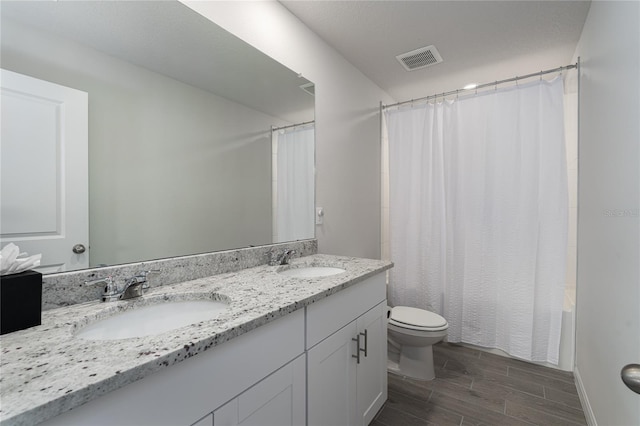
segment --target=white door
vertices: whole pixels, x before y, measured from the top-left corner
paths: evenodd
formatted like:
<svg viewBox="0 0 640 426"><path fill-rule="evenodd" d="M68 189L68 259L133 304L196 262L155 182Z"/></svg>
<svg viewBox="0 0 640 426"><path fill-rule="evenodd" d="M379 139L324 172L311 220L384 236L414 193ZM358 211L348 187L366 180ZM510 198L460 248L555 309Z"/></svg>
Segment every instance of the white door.
<svg viewBox="0 0 640 426"><path fill-rule="evenodd" d="M370 310L357 319L358 332L366 336L360 346L366 349L364 358L361 352L361 361L357 369L357 391L359 424L364 425L370 424L374 417L387 399L387 334L386 301Z"/></svg>
<svg viewBox="0 0 640 426"><path fill-rule="evenodd" d="M356 396L356 359L351 356L357 353L356 342L351 340L357 336L356 322L353 321L308 351L307 365L308 371L307 376L308 426L342 425L347 426L358 424L358 420Z"/></svg>
<svg viewBox="0 0 640 426"><path fill-rule="evenodd" d="M1 70L0 209L0 243L2 247L11 241L30 255L42 253L40 272L56 272L87 268L89 264L88 215L88 93L5 70Z"/></svg>

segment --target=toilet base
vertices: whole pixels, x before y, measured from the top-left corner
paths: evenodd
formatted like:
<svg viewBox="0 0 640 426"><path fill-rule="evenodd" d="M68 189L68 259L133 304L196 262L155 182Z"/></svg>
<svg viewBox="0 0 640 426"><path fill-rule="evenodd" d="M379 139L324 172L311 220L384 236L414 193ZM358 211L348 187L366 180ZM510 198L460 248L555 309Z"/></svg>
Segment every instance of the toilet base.
<svg viewBox="0 0 640 426"><path fill-rule="evenodd" d="M401 375L402 377L402 374L399 369L398 363L390 359L388 359L387 362L387 371L391 373L393 373L397 375Z"/></svg>
<svg viewBox="0 0 640 426"><path fill-rule="evenodd" d="M432 345L422 347L403 346L400 355L398 366L399 373L414 379L427 381L435 379L435 374L433 356L433 350Z"/></svg>

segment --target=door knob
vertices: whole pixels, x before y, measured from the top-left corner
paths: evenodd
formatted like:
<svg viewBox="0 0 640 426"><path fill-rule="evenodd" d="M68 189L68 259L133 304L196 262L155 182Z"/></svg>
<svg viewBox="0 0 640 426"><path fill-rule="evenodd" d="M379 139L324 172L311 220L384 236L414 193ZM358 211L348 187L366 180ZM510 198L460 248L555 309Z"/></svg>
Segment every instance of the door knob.
<svg viewBox="0 0 640 426"><path fill-rule="evenodd" d="M82 244L77 244L73 246L72 251L76 254L81 254L85 252L86 251L86 247Z"/></svg>
<svg viewBox="0 0 640 426"><path fill-rule="evenodd" d="M640 394L640 364L629 364L622 368L621 373L621 377L626 386L636 393Z"/></svg>

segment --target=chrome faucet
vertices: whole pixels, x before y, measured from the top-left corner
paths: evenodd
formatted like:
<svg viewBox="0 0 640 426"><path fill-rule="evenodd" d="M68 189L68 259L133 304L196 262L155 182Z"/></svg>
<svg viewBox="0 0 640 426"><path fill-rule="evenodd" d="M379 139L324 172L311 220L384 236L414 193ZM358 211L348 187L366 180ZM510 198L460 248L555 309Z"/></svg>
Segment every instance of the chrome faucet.
<svg viewBox="0 0 640 426"><path fill-rule="evenodd" d="M270 265L274 266L277 265L287 265L289 262L291 258L296 252L295 250L288 249L281 253L281 254L274 257L270 263Z"/></svg>
<svg viewBox="0 0 640 426"><path fill-rule="evenodd" d="M102 297L103 302L126 300L142 296L149 287L148 278L151 274L159 273L159 270L151 270L147 271L143 271L130 278L126 279L123 287L119 288L112 276L91 281L85 282L86 285L104 285Z"/></svg>

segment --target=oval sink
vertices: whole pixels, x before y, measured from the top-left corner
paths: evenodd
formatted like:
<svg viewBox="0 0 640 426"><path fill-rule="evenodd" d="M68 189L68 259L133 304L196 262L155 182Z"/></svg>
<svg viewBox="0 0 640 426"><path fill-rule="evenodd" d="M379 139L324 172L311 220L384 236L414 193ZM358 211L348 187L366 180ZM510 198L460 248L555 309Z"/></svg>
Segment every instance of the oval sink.
<svg viewBox="0 0 640 426"><path fill-rule="evenodd" d="M311 266L307 267L301 267L285 269L277 273L287 276L299 278L310 278L323 277L335 275L340 274L345 272L345 269L335 267L319 266Z"/></svg>
<svg viewBox="0 0 640 426"><path fill-rule="evenodd" d="M76 337L91 340L113 340L154 335L203 321L216 318L227 309L228 304L223 301L204 300L177 301L137 307L94 322L82 328L76 333Z"/></svg>

